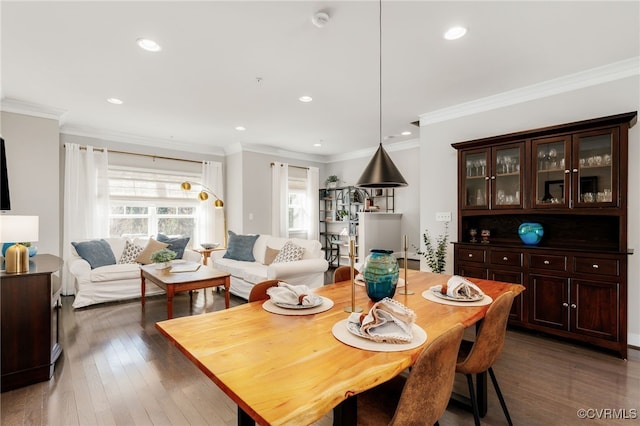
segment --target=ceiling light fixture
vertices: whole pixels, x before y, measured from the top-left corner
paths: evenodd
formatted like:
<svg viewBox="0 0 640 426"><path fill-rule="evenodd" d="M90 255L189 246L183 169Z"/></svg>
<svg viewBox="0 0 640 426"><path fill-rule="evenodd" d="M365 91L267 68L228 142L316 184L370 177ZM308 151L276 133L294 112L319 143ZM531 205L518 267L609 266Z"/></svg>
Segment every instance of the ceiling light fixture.
<svg viewBox="0 0 640 426"><path fill-rule="evenodd" d="M143 49L150 52L158 52L162 50L161 46L156 42L150 39L144 38L138 38L136 42L137 42L138 46Z"/></svg>
<svg viewBox="0 0 640 426"><path fill-rule="evenodd" d="M316 147L320 147L323 145L320 143L314 143L313 146Z"/></svg>
<svg viewBox="0 0 640 426"><path fill-rule="evenodd" d="M308 103L312 101L314 99L310 96L305 95L300 97L299 96L299 101L304 103Z"/></svg>
<svg viewBox="0 0 640 426"><path fill-rule="evenodd" d="M382 143L382 0L379 3L379 145L378 149L366 167L355 186L362 188L391 188L407 186L408 184L387 153L384 149Z"/></svg>
<svg viewBox="0 0 640 426"><path fill-rule="evenodd" d="M402 137L403 136L407 136L412 134L412 132L408 131L405 131L401 132Z"/></svg>
<svg viewBox="0 0 640 426"><path fill-rule="evenodd" d="M312 22L315 26L319 28L323 28L329 21L329 16L327 13L323 12L318 12L314 14L312 18Z"/></svg>
<svg viewBox="0 0 640 426"><path fill-rule="evenodd" d="M246 129L245 127L241 126L237 126L236 125L235 130L240 131L245 131Z"/></svg>
<svg viewBox="0 0 640 426"><path fill-rule="evenodd" d="M121 99L113 97L109 97L111 98L107 98L107 102L108 102L115 105L122 105L123 103L123 101Z"/></svg>
<svg viewBox="0 0 640 426"><path fill-rule="evenodd" d="M454 40L458 39L462 37L466 34L467 30L465 27L459 26L455 26L450 28L444 33L444 38L448 40Z"/></svg>

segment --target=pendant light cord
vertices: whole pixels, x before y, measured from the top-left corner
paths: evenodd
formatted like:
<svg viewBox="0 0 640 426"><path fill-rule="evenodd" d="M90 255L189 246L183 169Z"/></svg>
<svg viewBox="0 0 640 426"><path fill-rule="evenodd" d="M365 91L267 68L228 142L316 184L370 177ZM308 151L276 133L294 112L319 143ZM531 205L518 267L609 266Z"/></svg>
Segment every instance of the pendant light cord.
<svg viewBox="0 0 640 426"><path fill-rule="evenodd" d="M382 82L382 0L380 0L379 3L379 139L381 145L382 143Z"/></svg>

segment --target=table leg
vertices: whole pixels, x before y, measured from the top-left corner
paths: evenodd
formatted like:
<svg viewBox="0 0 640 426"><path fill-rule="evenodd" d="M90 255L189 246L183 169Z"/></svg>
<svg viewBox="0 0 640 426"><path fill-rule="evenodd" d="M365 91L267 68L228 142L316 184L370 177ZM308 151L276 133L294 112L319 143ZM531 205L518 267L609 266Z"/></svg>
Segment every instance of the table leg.
<svg viewBox="0 0 640 426"><path fill-rule="evenodd" d="M167 297L167 317L168 319L172 319L173 315L173 298L174 294L173 287L171 286L167 286L167 291L166 289Z"/></svg>
<svg viewBox="0 0 640 426"><path fill-rule="evenodd" d="M351 426L357 424L357 396L353 395L340 403L334 408L333 413L333 426Z"/></svg>
<svg viewBox="0 0 640 426"><path fill-rule="evenodd" d="M228 309L229 309L230 303L230 278L228 275L226 278L225 276L225 281L224 285L225 291L225 308Z"/></svg>
<svg viewBox="0 0 640 426"><path fill-rule="evenodd" d="M145 278L141 271L141 304L144 308L145 303L146 285Z"/></svg>
<svg viewBox="0 0 640 426"><path fill-rule="evenodd" d="M255 422L239 405L237 408L237 422L238 426L255 426Z"/></svg>

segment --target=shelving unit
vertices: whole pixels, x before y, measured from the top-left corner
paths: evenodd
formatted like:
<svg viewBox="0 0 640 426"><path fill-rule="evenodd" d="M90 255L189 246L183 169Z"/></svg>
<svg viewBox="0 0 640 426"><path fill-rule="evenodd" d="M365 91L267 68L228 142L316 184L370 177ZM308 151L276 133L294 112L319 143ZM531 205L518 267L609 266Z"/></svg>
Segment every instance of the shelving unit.
<svg viewBox="0 0 640 426"><path fill-rule="evenodd" d="M325 257L331 266L339 266L343 264L348 264L349 248L349 238L355 239L356 261L360 261L358 237L359 213L364 212L391 212L395 210L393 189L373 189L369 191L351 186L328 188L320 189L319 195L320 238L325 253Z"/></svg>
<svg viewBox="0 0 640 426"><path fill-rule="evenodd" d="M454 271L458 275L524 284L526 290L514 300L509 323L617 351L625 359L627 355L627 264L628 260L627 231L628 129L636 123L637 112L612 116L453 144L458 151L459 193L458 232L459 241L454 243ZM537 246L523 245L518 236L518 226L524 222L538 222L544 226L544 237ZM490 231L489 243L471 242L470 229Z"/></svg>

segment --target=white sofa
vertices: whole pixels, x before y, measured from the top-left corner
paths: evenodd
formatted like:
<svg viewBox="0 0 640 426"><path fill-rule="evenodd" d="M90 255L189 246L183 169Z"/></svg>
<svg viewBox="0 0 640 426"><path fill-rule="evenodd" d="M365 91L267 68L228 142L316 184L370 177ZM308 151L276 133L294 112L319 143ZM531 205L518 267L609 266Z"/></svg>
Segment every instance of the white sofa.
<svg viewBox="0 0 640 426"><path fill-rule="evenodd" d="M72 307L79 308L100 303L137 298L141 296L140 267L138 263L128 264L117 264L102 266L92 269L89 263L79 255L72 245L71 252L71 258L66 262L65 266L74 278L76 294ZM127 238L121 237L119 238L104 238L109 244L117 262L121 257L126 245ZM201 254L185 248L183 259L197 262L201 262ZM147 296L164 293L162 289L147 281L145 293ZM137 245L144 248L147 243L148 239L134 239L133 242Z"/></svg>
<svg viewBox="0 0 640 426"><path fill-rule="evenodd" d="M230 293L248 300L251 289L255 284L265 280L276 279L295 285L306 285L311 288L317 288L324 285L324 274L328 268L328 263L324 258L320 242L316 240L306 240L294 238L283 238L266 235L260 235L255 242L253 249L254 262L242 261L224 258L225 251L215 251L210 254L211 263L214 268L231 273L230 284ZM302 259L291 262L264 264L267 247L280 250L288 240L299 246L304 248Z"/></svg>

